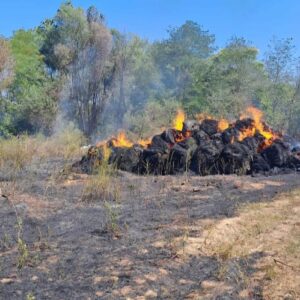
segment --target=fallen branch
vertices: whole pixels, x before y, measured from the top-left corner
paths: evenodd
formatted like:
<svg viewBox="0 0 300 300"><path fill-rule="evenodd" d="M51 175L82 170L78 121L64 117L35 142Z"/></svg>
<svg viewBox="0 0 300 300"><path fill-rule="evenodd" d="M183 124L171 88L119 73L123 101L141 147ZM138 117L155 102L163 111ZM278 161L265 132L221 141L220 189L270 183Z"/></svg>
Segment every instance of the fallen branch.
<svg viewBox="0 0 300 300"><path fill-rule="evenodd" d="M295 271L300 271L300 268L298 268L294 266L292 266L286 263L275 258L273 258L273 259L276 264L280 264L290 268Z"/></svg>

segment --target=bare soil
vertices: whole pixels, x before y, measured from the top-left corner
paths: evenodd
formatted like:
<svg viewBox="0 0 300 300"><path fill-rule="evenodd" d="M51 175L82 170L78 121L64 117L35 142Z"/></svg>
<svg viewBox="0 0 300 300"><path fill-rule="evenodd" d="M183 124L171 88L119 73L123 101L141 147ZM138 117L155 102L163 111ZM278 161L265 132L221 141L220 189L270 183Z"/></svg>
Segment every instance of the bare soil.
<svg viewBox="0 0 300 300"><path fill-rule="evenodd" d="M0 182L0 186L5 197L0 197L0 299L259 299L263 299L264 279L245 284L245 280L238 280L238 271L250 278L259 271L259 262L270 254L258 249L245 256L226 259L226 276L221 276L224 272L224 260L218 254L205 252L209 229L218 223L230 226L230 220L240 215L240 208L250 203L272 203L278 195L300 188L300 174L290 174L266 177L234 176L212 176L202 177L182 175L178 176L138 176L120 171L116 177L121 198L117 201L94 200L87 202L82 200L82 193L89 176L72 173L66 174L59 171L63 168L60 160L37 164L17 178ZM18 218L23 221L19 235L26 245L28 252L24 266L18 269L18 262L25 254L18 247Z"/></svg>

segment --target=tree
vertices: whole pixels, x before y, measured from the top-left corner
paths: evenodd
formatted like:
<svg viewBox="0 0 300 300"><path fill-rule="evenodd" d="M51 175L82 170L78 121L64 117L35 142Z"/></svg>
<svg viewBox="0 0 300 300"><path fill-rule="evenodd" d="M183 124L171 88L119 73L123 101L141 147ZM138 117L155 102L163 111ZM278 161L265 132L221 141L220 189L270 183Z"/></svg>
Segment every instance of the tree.
<svg viewBox="0 0 300 300"><path fill-rule="evenodd" d="M112 30L113 43L112 54L112 59L114 62L116 69L116 74L118 90L116 91L115 100L116 104L114 107L115 112L115 116L116 128L122 128L125 114L127 110L126 99L126 81L125 83L127 73L128 73L131 66L133 57L132 56L133 52L131 50L130 40L127 36L122 34L116 30Z"/></svg>
<svg viewBox="0 0 300 300"><path fill-rule="evenodd" d="M295 78L294 89L292 97L290 103L288 114L288 127L289 131L292 135L297 136L300 138L300 90L300 60L298 60Z"/></svg>
<svg viewBox="0 0 300 300"><path fill-rule="evenodd" d="M276 83L284 81L289 80L291 73L294 68L293 63L294 65L295 59L293 53L295 46L293 43L293 39L291 38L282 39L278 39L274 37L268 46L268 50L265 54L265 58L264 62L270 79L273 83Z"/></svg>
<svg viewBox="0 0 300 300"><path fill-rule="evenodd" d="M7 90L13 80L14 76L14 62L11 51L10 43L5 39L0 37L0 136L6 136L10 134L12 130L12 120L10 112L11 108L10 104L7 100Z"/></svg>
<svg viewBox="0 0 300 300"><path fill-rule="evenodd" d="M292 38L281 39L273 38L268 46L268 50L265 54L265 64L270 82L267 90L261 100L261 104L267 115L268 121L280 130L285 130L291 127L298 114L294 114L298 111L299 103L299 73L297 76L296 67L296 59L294 53L294 46Z"/></svg>
<svg viewBox="0 0 300 300"><path fill-rule="evenodd" d="M52 123L56 112L57 104L57 83L46 72L42 56L39 51L39 44L40 38L35 30L17 30L14 34L11 40L12 53L15 61L15 78L9 90L9 99L14 111L13 120L16 133L22 131L26 131L30 133L36 132L40 130L49 133L51 130Z"/></svg>
<svg viewBox="0 0 300 300"><path fill-rule="evenodd" d="M186 21L183 25L178 28L171 28L168 32L170 37L160 42L153 43L153 57L162 75L162 80L165 87L170 91L172 96L176 97L179 101L183 101L186 95L186 89L191 81L191 71L194 65L200 60L206 59L212 54L215 49L213 45L215 40L215 37L207 31L202 29L200 25L192 21Z"/></svg>
<svg viewBox="0 0 300 300"><path fill-rule="evenodd" d="M129 83L129 92L128 94L130 110L135 114L139 111L143 111L144 108L147 103L152 100L159 97L160 87L161 83L159 71L156 66L151 53L151 47L152 45L148 42L137 37L134 37L131 44L132 54L132 62L130 71L131 79Z"/></svg>
<svg viewBox="0 0 300 300"><path fill-rule="evenodd" d="M45 36L45 40L41 48L41 53L45 56L45 61L49 68L56 71L67 72L67 67L77 59L80 52L85 46L87 44L89 37L88 23L83 9L79 8L74 8L70 1L62 4L58 10L56 15L53 20L46 20L39 28Z"/></svg>
<svg viewBox="0 0 300 300"><path fill-rule="evenodd" d="M210 58L205 62L200 63L195 67L193 84L189 92L189 99L185 104L186 108L192 112L205 111L217 115L229 117L237 117L242 110L256 99L258 91L262 88L265 78L263 64L257 61L257 57L258 49L248 45L244 39L233 37L226 47Z"/></svg>
<svg viewBox="0 0 300 300"><path fill-rule="evenodd" d="M0 37L0 94L3 89L7 88L12 81L13 79L14 66L14 62L11 54L11 50L9 42L5 39Z"/></svg>
<svg viewBox="0 0 300 300"><path fill-rule="evenodd" d="M122 34L114 29L112 32L113 37L112 60L116 67L116 80L114 93L110 108L114 116L115 128L121 128L125 125L124 120L126 113L135 112L142 109L146 102L149 98L157 78L157 71L153 63L150 51L150 44L136 36Z"/></svg>
<svg viewBox="0 0 300 300"><path fill-rule="evenodd" d="M60 73L60 76L64 77L67 85L65 97L67 99L68 109L67 115L76 120L80 128L87 136L91 136L96 130L101 121L104 108L111 94L115 77L115 66L110 62L111 42L111 33L106 27L103 22L103 16L94 8L89 8L86 15L81 8L74 8L69 2L61 6L54 19L52 28L48 33L44 44L40 50L46 55L46 63L51 69Z"/></svg>
<svg viewBox="0 0 300 300"><path fill-rule="evenodd" d="M104 15L103 15L99 12L95 6L90 6L87 10L87 20L89 23L93 23L92 22L101 24L102 23L105 21Z"/></svg>

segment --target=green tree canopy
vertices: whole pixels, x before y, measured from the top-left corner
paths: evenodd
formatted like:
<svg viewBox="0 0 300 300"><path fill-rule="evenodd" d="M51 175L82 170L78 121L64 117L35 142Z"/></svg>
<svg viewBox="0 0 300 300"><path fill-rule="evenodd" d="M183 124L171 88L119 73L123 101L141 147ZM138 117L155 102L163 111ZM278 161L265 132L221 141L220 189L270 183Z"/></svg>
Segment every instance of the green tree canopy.
<svg viewBox="0 0 300 300"><path fill-rule="evenodd" d="M184 104L189 111L193 112L200 111L204 111L218 115L230 117L235 117L248 105L252 103L256 98L257 92L260 90L265 79L263 64L257 61L258 49L248 45L244 39L238 38L233 38L224 49L221 50L206 61L197 65L194 72L194 79L192 87L189 92L190 98Z"/></svg>
<svg viewBox="0 0 300 300"><path fill-rule="evenodd" d="M15 32L11 40L11 46L13 55L15 62L15 78L10 90L10 100L13 106L14 113L14 120L15 126L18 131L23 131L34 132L40 130L49 132L53 118L56 111L55 88L54 89L55 82L51 79L47 73L43 63L43 57L39 51L40 46L39 41L39 36L35 30L20 30Z"/></svg>
<svg viewBox="0 0 300 300"><path fill-rule="evenodd" d="M164 86L171 92L169 93L182 101L185 96L186 89L191 81L191 71L193 67L199 60L204 59L211 55L215 49L214 46L215 37L207 31L202 29L200 25L192 21L186 21L183 25L178 28L172 28L168 31L169 37L163 41L154 43L153 48L153 55L155 62L161 73Z"/></svg>

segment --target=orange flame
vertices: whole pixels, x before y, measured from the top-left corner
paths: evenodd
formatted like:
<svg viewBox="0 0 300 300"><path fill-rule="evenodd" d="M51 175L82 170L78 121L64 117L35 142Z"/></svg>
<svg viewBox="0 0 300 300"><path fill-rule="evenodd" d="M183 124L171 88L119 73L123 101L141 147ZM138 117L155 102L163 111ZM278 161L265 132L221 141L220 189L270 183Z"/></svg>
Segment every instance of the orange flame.
<svg viewBox="0 0 300 300"><path fill-rule="evenodd" d="M254 107L248 107L246 111L251 117L254 121L255 127L259 132L262 135L268 140L274 138L274 133L268 130L265 130L265 127L262 121L263 116L263 112L258 109Z"/></svg>
<svg viewBox="0 0 300 300"><path fill-rule="evenodd" d="M147 138L149 139L144 139L146 140L142 139L138 140L138 144L142 146L143 147L147 147L150 143L151 145L151 138Z"/></svg>
<svg viewBox="0 0 300 300"><path fill-rule="evenodd" d="M256 133L260 133L264 138L264 140L259 147L261 150L272 144L274 140L279 137L273 130L267 127L263 121L263 113L258 109L254 107L248 107L243 115L241 115L240 119L250 118L254 121L249 124L247 128L240 129L240 133L238 137L232 137L230 142L232 143L236 140L241 141L248 137L253 137ZM185 114L183 110L179 109L173 122L174 134L174 138L176 142L182 141L192 135L192 132L187 131L182 133L183 128L183 124L185 120ZM114 147L132 147L134 144L138 144L142 147L146 148L151 142L151 138L145 139L140 139L136 142L133 142L128 139L124 131L121 131L118 135L110 140ZM218 122L218 131L222 132L231 126L231 123L225 119L221 118ZM196 115L199 123L205 119L214 119L213 117L205 113ZM97 144L97 146L103 146L108 141L104 141ZM107 149L104 149L104 156L109 156Z"/></svg>
<svg viewBox="0 0 300 300"><path fill-rule="evenodd" d="M197 121L201 122L206 119L214 119L213 116L210 115L206 113L200 113L196 114L196 117Z"/></svg>
<svg viewBox="0 0 300 300"><path fill-rule="evenodd" d="M272 141L278 137L276 133L275 133L270 129L265 126L262 120L263 118L263 112L258 109L259 108L252 107L248 107L246 110L246 114L244 114L239 118L241 119L245 119L243 118L250 117L254 122L254 127L248 128L242 131L238 139L240 141L247 137L250 137L255 135L256 131L260 133L265 139L260 146L261 150L269 146L274 142Z"/></svg>
<svg viewBox="0 0 300 300"><path fill-rule="evenodd" d="M114 147L124 147L128 148L133 146L134 144L134 143L130 141L127 137L125 132L124 131L120 131L116 138L112 138L112 143ZM147 138L149 139L139 139L137 143L138 144L143 147L147 147L151 142L151 138Z"/></svg>
<svg viewBox="0 0 300 300"><path fill-rule="evenodd" d="M124 131L122 131L118 134L117 138L113 138L112 141L114 147L130 147L134 144L132 142L128 140Z"/></svg>
<svg viewBox="0 0 300 300"><path fill-rule="evenodd" d="M187 136L181 132L177 133L174 135L175 142L178 143L184 141Z"/></svg>
<svg viewBox="0 0 300 300"><path fill-rule="evenodd" d="M243 141L245 138L254 136L256 131L255 127L249 127L251 128L246 128L242 131L240 133L238 137L238 141Z"/></svg>
<svg viewBox="0 0 300 300"><path fill-rule="evenodd" d="M225 119L220 119L218 123L218 128L220 132L221 130L221 132L225 130L229 127L229 122Z"/></svg>
<svg viewBox="0 0 300 300"><path fill-rule="evenodd" d="M182 131L183 127L183 125L185 118L185 113L181 110L179 109L177 112L176 116L173 122L173 128L177 130Z"/></svg>

